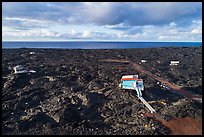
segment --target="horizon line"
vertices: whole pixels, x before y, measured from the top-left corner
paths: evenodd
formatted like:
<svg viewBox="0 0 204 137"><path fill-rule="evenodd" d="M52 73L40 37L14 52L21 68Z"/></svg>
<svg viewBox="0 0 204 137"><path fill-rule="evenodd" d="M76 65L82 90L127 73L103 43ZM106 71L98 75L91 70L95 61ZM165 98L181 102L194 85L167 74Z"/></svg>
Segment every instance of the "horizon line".
<svg viewBox="0 0 204 137"><path fill-rule="evenodd" d="M2 42L203 42L201 41L147 41L149 40L145 41L139 41L129 40L131 41L127 40L2 40Z"/></svg>

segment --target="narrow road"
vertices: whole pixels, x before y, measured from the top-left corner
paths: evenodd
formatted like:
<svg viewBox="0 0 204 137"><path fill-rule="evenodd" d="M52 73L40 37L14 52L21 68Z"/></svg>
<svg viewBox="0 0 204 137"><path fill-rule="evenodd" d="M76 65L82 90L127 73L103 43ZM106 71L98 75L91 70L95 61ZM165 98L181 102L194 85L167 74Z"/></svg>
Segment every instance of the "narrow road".
<svg viewBox="0 0 204 137"><path fill-rule="evenodd" d="M195 96L190 92L186 90L181 89L180 87L176 85L169 82L170 81L165 80L162 78L154 75L150 72L146 70L140 65L136 63L132 62L129 63L135 68L135 70L141 73L145 74L150 77L162 83L167 86L168 86L168 87L171 91L175 91L179 94L183 96L197 101L201 101L202 104L202 100L200 97L200 99Z"/></svg>

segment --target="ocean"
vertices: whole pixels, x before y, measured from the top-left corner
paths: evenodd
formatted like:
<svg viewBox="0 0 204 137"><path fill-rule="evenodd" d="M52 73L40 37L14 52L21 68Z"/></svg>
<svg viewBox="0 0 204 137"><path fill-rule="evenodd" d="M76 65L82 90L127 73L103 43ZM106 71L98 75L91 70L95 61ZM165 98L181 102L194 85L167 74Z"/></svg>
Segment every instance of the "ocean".
<svg viewBox="0 0 204 137"><path fill-rule="evenodd" d="M139 48L149 48L168 47L185 47L202 46L202 42L2 42L2 49L6 49L23 48L48 48L67 49L120 49Z"/></svg>

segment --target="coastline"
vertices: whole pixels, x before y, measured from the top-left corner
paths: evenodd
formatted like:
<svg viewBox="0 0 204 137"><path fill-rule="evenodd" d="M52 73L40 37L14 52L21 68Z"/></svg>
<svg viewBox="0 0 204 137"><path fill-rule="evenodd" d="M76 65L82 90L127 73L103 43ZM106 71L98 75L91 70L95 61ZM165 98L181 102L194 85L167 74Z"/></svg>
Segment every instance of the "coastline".
<svg viewBox="0 0 204 137"><path fill-rule="evenodd" d="M200 47L202 46L202 42L129 42L131 41L124 42L114 41L116 42L104 41L106 42L100 41L80 41L76 42L76 41L71 42L73 41L55 42L57 41L49 42L45 41L27 42L17 41L19 42L2 42L2 47L3 49L8 48L39 48L52 49L50 48L59 49L128 49L147 48L159 48L164 47L162 48L169 47Z"/></svg>

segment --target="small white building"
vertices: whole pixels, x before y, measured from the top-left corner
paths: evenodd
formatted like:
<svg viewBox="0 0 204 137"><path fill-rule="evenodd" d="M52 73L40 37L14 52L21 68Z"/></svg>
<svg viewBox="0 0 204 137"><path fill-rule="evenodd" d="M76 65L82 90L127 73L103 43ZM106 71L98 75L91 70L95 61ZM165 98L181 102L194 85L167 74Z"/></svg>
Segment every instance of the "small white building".
<svg viewBox="0 0 204 137"><path fill-rule="evenodd" d="M31 55L35 54L35 52L30 52L30 56Z"/></svg>
<svg viewBox="0 0 204 137"><path fill-rule="evenodd" d="M178 65L179 63L179 61L171 61L170 63L170 67L172 65Z"/></svg>
<svg viewBox="0 0 204 137"><path fill-rule="evenodd" d="M148 62L145 60L141 60L142 63Z"/></svg>

